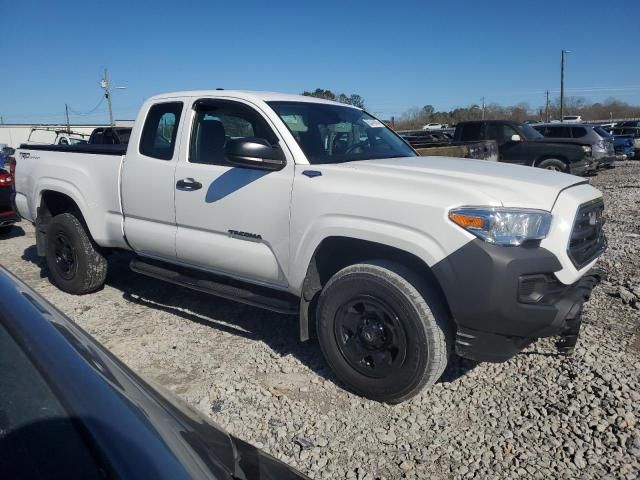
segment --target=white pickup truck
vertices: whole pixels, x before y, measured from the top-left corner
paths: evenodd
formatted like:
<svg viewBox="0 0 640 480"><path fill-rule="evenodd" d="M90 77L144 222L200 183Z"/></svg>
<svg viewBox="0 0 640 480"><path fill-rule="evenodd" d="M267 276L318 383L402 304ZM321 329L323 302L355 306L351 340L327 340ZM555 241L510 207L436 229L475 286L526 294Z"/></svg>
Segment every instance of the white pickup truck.
<svg viewBox="0 0 640 480"><path fill-rule="evenodd" d="M46 256L49 278L66 293L83 294L100 289L105 282L109 253L121 249L136 253L130 264L134 271L193 289L283 313L299 315L300 338L307 341L314 329L327 362L344 385L363 396L387 402L401 402L439 379L452 353L480 361L506 361L539 337L560 336L559 348L569 352L576 343L582 306L596 281L592 266L607 246L602 227L604 206L601 193L579 177L527 167L475 160L420 156L393 131L361 109L314 98L271 93L216 90L165 94L148 99L140 110L128 145L25 146L17 151L14 201L20 216L36 225L38 253Z"/></svg>

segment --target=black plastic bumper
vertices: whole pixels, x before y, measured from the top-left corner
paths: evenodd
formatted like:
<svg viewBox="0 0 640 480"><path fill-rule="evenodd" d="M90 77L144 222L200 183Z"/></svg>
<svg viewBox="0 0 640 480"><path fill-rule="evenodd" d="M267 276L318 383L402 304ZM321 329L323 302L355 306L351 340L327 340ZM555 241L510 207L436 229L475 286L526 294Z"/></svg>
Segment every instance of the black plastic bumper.
<svg viewBox="0 0 640 480"><path fill-rule="evenodd" d="M457 326L456 351L459 355L473 360L498 362L507 360L538 338L561 335L579 323L580 313L598 279L598 274L587 275L574 285L564 285L555 278L553 272L560 270L561 266L554 254L541 247L502 247L489 244L480 240L474 240L434 266L433 272L440 283Z"/></svg>

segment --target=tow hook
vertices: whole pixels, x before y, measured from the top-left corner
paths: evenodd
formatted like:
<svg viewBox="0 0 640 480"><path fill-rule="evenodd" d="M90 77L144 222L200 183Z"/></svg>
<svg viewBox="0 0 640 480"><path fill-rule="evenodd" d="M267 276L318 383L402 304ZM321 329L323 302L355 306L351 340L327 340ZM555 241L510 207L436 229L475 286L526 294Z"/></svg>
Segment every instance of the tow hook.
<svg viewBox="0 0 640 480"><path fill-rule="evenodd" d="M605 275L601 269L592 269L578 282L577 289L578 298L566 318L566 328L560 335L560 337L556 343L558 354L568 356L572 354L576 346L581 327L583 304L589 300L592 291Z"/></svg>

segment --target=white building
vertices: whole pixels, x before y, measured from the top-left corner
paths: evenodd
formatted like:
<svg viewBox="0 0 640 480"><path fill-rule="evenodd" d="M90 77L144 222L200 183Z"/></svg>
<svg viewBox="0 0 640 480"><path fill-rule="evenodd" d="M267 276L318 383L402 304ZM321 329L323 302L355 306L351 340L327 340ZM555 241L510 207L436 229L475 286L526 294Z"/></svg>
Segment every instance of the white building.
<svg viewBox="0 0 640 480"><path fill-rule="evenodd" d="M32 142L48 143L45 135L43 135L44 130L39 129L51 130L53 133L57 130L66 132L67 124L0 124L0 145L5 144L11 147L18 148L20 144L27 142L33 130L37 129L31 137ZM70 124L70 130L74 133L83 134L88 136L95 128L109 126L105 124ZM115 125L121 127L129 127L133 126L133 120L116 120Z"/></svg>

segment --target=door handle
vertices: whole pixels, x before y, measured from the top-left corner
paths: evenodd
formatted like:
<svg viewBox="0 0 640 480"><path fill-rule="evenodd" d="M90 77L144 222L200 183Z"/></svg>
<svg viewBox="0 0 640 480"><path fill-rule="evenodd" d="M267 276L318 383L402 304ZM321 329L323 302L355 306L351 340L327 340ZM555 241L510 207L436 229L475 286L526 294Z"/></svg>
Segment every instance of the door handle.
<svg viewBox="0 0 640 480"><path fill-rule="evenodd" d="M198 190L202 188L202 184L191 178L180 179L176 184L176 188L180 190L187 191L193 191Z"/></svg>

